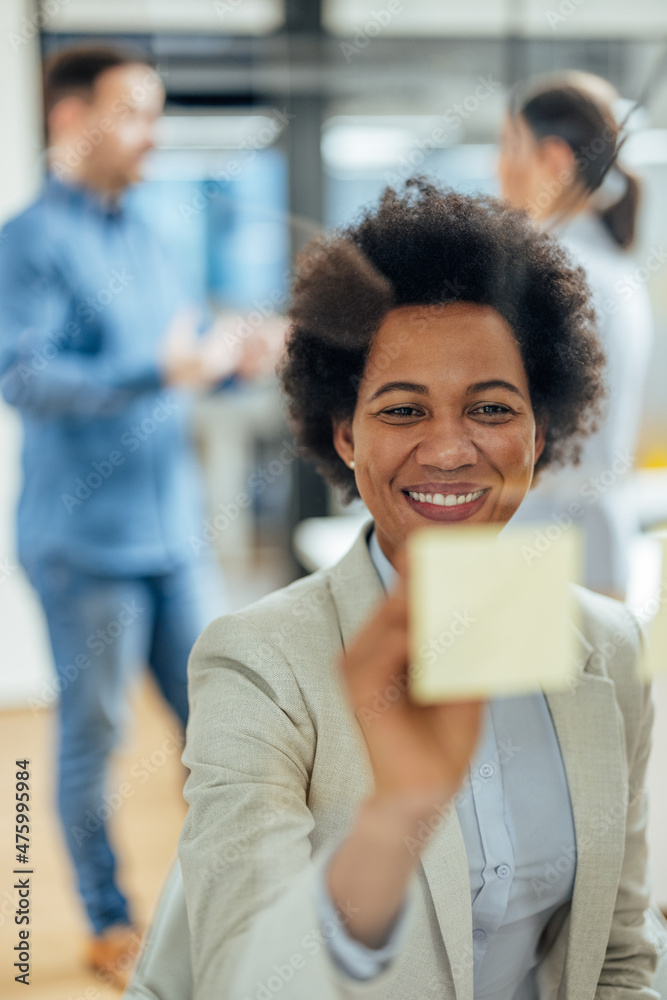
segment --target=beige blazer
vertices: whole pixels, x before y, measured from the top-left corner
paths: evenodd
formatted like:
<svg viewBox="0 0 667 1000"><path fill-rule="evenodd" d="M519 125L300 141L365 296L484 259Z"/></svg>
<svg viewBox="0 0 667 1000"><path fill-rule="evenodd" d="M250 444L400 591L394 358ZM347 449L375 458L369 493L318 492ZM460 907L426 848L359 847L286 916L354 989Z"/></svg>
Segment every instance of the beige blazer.
<svg viewBox="0 0 667 1000"><path fill-rule="evenodd" d="M348 1000L473 1000L471 903L467 858L455 809L448 810L426 850L413 881L410 929L399 957L378 978L366 983L350 981L331 962L319 924L313 888L330 849L342 839L374 783L360 730L344 696L335 661L384 593L367 550L367 524L351 550L335 567L315 573L239 612L216 620L199 639L189 660L191 711L184 761L191 771L185 790L190 806L179 847L190 928L194 1000ZM666 933L650 913L646 868L644 778L652 713L649 693L635 681L633 666L640 646L637 625L623 605L577 587L582 616L580 676L570 691L547 695L567 774L575 822L578 857L572 904L561 907L547 925L539 974L540 1000L646 1000L660 995L652 990L658 952L665 949ZM163 996L148 980L160 966L158 940L150 974L140 972L128 997Z"/></svg>

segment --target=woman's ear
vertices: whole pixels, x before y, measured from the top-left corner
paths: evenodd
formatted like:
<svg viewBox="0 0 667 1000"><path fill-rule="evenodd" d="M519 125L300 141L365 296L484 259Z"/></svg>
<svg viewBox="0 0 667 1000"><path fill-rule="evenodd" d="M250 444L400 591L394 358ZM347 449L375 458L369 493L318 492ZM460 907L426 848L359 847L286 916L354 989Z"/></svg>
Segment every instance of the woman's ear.
<svg viewBox="0 0 667 1000"><path fill-rule="evenodd" d="M569 144L559 137L551 136L540 141L537 148L537 154L543 168L551 179L557 179L561 187L571 184L577 175L575 156Z"/></svg>
<svg viewBox="0 0 667 1000"><path fill-rule="evenodd" d="M354 460L354 443L351 419L340 420L334 419L333 424L333 440L334 446L338 454L348 467Z"/></svg>

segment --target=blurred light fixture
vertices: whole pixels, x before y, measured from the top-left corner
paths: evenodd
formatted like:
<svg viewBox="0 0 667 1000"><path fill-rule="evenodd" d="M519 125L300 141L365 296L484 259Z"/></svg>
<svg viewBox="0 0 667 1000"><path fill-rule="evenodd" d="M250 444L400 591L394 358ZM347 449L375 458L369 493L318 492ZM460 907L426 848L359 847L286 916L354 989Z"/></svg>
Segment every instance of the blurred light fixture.
<svg viewBox="0 0 667 1000"><path fill-rule="evenodd" d="M332 35L348 38L361 54L376 37L474 37L499 38L508 35L531 38L595 38L642 39L651 38L667 29L667 4L662 0L585 0L476 0L466 3L458 3L447 0L401 0L394 3L389 0L323 0L323 22Z"/></svg>
<svg viewBox="0 0 667 1000"><path fill-rule="evenodd" d="M435 36L459 36L500 35L505 31L512 7L508 0L477 0L473 3L448 3L441 0L404 0L392 3L387 0L323 0L323 21L327 30L333 34L354 39L357 35L363 47L377 35L390 36L418 36L431 38Z"/></svg>
<svg viewBox="0 0 667 1000"><path fill-rule="evenodd" d="M45 19L43 26L47 31L70 32L120 33L131 32L173 32L227 34L265 34L281 27L285 17L284 0L169 0L59 0L51 4L43 3Z"/></svg>

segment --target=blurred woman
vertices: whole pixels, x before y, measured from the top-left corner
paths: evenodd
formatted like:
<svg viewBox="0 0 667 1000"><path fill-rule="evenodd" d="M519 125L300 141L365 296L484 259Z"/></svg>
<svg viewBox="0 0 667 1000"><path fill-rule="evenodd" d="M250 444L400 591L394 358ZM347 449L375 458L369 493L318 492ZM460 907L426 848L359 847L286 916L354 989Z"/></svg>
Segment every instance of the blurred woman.
<svg viewBox="0 0 667 1000"><path fill-rule="evenodd" d="M623 487L633 466L641 421L643 394L652 345L652 321L648 295L644 284L633 275L634 267L628 251L634 243L640 189L638 180L618 163L619 125L613 112L619 97L609 82L589 74L571 72L522 86L514 92L504 128L499 168L503 196L514 206L526 209L540 226L553 230L584 270L593 295L601 341L607 357L608 399L598 432L587 441L580 465L541 476L515 518L514 523L552 522L581 524L585 540L584 584L591 588L623 599L626 593L632 540L639 528L637 514Z"/></svg>

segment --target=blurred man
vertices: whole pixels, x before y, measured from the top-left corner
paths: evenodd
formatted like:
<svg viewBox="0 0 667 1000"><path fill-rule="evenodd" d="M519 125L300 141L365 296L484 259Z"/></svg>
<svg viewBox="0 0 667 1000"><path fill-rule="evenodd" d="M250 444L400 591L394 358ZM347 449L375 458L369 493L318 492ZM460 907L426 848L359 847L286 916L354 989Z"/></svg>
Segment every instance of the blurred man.
<svg viewBox="0 0 667 1000"><path fill-rule="evenodd" d="M89 961L122 985L130 962L125 960L137 937L115 875L116 866L105 828L115 800L105 785L109 756L122 728L128 680L137 661L149 662L162 692L184 726L187 717L186 660L196 636L222 608L215 572L192 552L187 537L203 523L197 470L187 436L187 397L180 388L198 389L218 384L236 369L240 359L221 343L220 330L198 338L192 309L179 289L179 275L156 237L123 205L122 192L140 177L142 159L153 144L153 131L166 95L158 75L143 59L101 46L64 50L46 70L45 107L49 145L49 173L39 200L7 225L0 237L0 387L6 400L20 409L24 424L24 486L19 509L19 554L46 612L60 690L59 784L58 804L79 887L92 927Z"/></svg>

